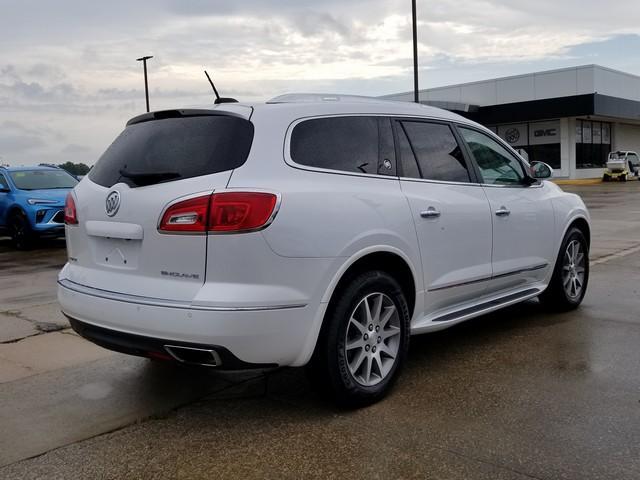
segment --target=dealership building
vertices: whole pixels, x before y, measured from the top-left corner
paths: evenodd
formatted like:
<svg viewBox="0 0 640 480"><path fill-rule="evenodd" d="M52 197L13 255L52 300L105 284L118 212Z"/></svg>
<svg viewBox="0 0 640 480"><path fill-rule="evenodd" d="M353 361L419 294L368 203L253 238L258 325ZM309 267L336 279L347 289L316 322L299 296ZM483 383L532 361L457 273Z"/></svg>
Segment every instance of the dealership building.
<svg viewBox="0 0 640 480"><path fill-rule="evenodd" d="M609 151L630 150L640 153L640 76L630 74L595 65L589 65L429 89L420 91L421 103L451 110L490 128L516 149L525 151L530 161L544 161L556 169L555 176L574 179L601 177ZM414 101L413 91L384 97L391 100Z"/></svg>

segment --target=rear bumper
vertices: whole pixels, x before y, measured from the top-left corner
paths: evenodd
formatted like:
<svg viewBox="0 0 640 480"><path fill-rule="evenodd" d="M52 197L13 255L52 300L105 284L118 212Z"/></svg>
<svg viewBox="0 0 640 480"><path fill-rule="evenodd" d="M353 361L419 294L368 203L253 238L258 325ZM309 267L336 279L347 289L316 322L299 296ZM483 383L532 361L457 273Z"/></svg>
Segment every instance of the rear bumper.
<svg viewBox="0 0 640 480"><path fill-rule="evenodd" d="M157 305L147 299L136 300L136 297L109 299L109 292L97 290L60 280L58 287L58 299L64 314L71 319L73 328L81 335L97 344L110 349L130 354L148 356L150 352L166 352L164 345L175 345L190 348L209 348L219 353L222 361L221 369L253 368L294 365L305 346L313 319L309 306L296 305L292 306L246 309L224 309L208 310L168 304Z"/></svg>
<svg viewBox="0 0 640 480"><path fill-rule="evenodd" d="M199 349L215 351L220 360L220 364L216 366L224 370L252 369L277 367L277 364L259 364L244 362L231 353L228 349L219 345L208 345L183 342L177 342L173 340L154 338L120 332L113 330L92 325L67 316L74 331L86 339L104 348L126 354L145 357L172 359L167 349L168 345L172 347L181 347L189 349Z"/></svg>

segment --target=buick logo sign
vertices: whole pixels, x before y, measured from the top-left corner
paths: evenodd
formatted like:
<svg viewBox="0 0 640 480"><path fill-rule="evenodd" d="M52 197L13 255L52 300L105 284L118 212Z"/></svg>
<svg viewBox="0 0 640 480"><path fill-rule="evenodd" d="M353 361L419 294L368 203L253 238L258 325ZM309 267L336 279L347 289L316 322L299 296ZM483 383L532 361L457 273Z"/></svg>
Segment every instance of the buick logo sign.
<svg viewBox="0 0 640 480"><path fill-rule="evenodd" d="M507 130L505 134L505 138L507 142L512 144L517 142L520 138L520 131L516 128L511 128Z"/></svg>
<svg viewBox="0 0 640 480"><path fill-rule="evenodd" d="M106 198L105 207L106 213L109 217L113 217L118 212L120 205L120 196L119 192L114 190L109 193Z"/></svg>

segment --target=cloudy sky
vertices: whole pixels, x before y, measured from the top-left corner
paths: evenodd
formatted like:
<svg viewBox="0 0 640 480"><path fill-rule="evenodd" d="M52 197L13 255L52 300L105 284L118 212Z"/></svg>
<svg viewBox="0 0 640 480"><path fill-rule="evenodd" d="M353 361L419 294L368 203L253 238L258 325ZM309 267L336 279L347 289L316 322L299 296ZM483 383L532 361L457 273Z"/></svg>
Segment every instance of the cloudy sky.
<svg viewBox="0 0 640 480"><path fill-rule="evenodd" d="M0 162L14 165L72 161L93 164L130 117L144 111L144 91L141 64L134 61L139 55L155 55L149 64L151 109L159 109L207 103L213 98L202 71L205 66L213 75L221 94L245 100L264 100L285 92L329 92L380 95L412 89L410 0L106 0L0 0ZM594 63L640 74L640 3L636 0L419 0L421 80L423 88L562 67Z"/></svg>

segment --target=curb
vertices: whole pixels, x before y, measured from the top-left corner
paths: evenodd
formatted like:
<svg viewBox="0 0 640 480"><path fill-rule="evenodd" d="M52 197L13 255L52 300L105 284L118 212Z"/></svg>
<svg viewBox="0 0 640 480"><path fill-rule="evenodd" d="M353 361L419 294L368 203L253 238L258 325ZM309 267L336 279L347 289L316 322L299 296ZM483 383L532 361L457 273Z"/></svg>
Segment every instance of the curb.
<svg viewBox="0 0 640 480"><path fill-rule="evenodd" d="M601 178L596 178L594 179L578 179L572 180L568 179L564 180L560 179L556 180L551 180L555 183L559 185L595 185L603 183Z"/></svg>

